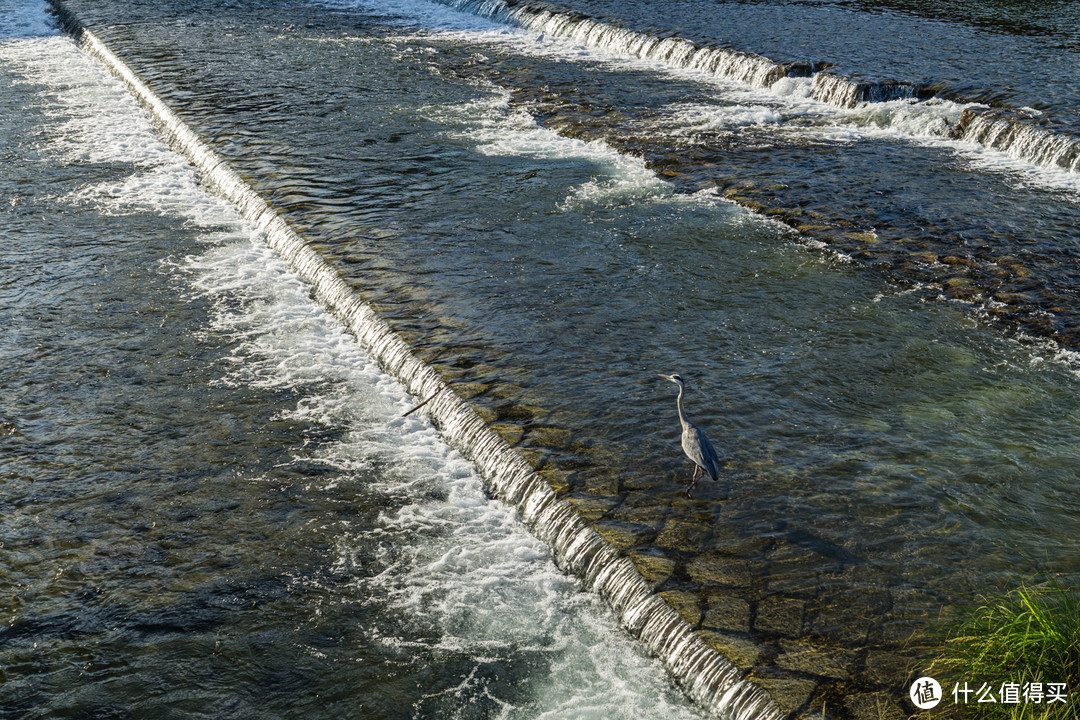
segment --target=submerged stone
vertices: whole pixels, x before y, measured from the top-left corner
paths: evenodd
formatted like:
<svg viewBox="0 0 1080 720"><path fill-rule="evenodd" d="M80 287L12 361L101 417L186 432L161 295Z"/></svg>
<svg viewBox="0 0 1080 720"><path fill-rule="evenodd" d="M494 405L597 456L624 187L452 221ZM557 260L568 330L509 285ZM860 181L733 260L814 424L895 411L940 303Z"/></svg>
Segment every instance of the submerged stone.
<svg viewBox="0 0 1080 720"><path fill-rule="evenodd" d="M743 669L751 668L758 664L763 652L760 646L744 636L703 628L697 632L707 644L720 653L736 666Z"/></svg>
<svg viewBox="0 0 1080 720"><path fill-rule="evenodd" d="M834 679L846 679L851 677L855 659L853 652L840 649L820 646L804 642L783 639L779 642L782 651L776 660L776 665L781 668L792 671Z"/></svg>
<svg viewBox="0 0 1080 720"><path fill-rule="evenodd" d="M658 593L666 601L692 626L696 627L701 621L703 616L702 607L702 599L699 594L681 590L669 590Z"/></svg>
<svg viewBox="0 0 1080 720"><path fill-rule="evenodd" d="M909 660L895 652L880 650L872 650L867 653L864 663L863 677L871 683L883 686L895 685L907 676Z"/></svg>
<svg viewBox="0 0 1080 720"><path fill-rule="evenodd" d="M792 713L802 707L811 697L818 686L818 681L794 676L754 676L749 679L767 691L780 708L786 713Z"/></svg>
<svg viewBox="0 0 1080 720"><path fill-rule="evenodd" d="M493 423L497 418L497 412L492 408L485 406L474 404L473 403L472 408L477 414L482 419L487 423Z"/></svg>
<svg viewBox="0 0 1080 720"><path fill-rule="evenodd" d="M938 256L936 253L929 251L919 251L913 252L908 255L913 259L927 265L932 265L938 262Z"/></svg>
<svg viewBox="0 0 1080 720"><path fill-rule="evenodd" d="M758 605L753 627L759 631L782 634L789 637L800 636L805 610L805 602L797 599L778 597L769 597L762 600Z"/></svg>
<svg viewBox="0 0 1080 720"><path fill-rule="evenodd" d="M465 401L482 394L488 390L487 384L474 382L461 382L452 384L453 391Z"/></svg>
<svg viewBox="0 0 1080 720"><path fill-rule="evenodd" d="M490 427L494 430L510 445L514 445L521 441L524 434L524 430L520 425L508 423L490 423Z"/></svg>
<svg viewBox="0 0 1080 720"><path fill-rule="evenodd" d="M866 244L875 244L879 242L879 240L876 234L872 232L861 231L846 232L844 234L847 238L856 242Z"/></svg>
<svg viewBox="0 0 1080 720"><path fill-rule="evenodd" d="M737 587L748 587L751 583L752 575L746 562L740 559L725 554L705 553L692 559L687 565L687 573L695 583L704 586L715 586L719 585Z"/></svg>
<svg viewBox="0 0 1080 720"><path fill-rule="evenodd" d="M657 498L645 495L627 497L621 505L614 511L612 518L628 523L641 524L659 529L667 518L674 514L670 505L661 501Z"/></svg>
<svg viewBox="0 0 1080 720"><path fill-rule="evenodd" d="M547 447L557 449L565 449L569 447L572 435L572 431L564 428L545 426L533 426L528 429L527 434L527 442L531 445Z"/></svg>
<svg viewBox="0 0 1080 720"><path fill-rule="evenodd" d="M518 447L517 451L533 469L539 471L544 467L548 457L548 452L545 448Z"/></svg>
<svg viewBox="0 0 1080 720"><path fill-rule="evenodd" d="M614 507L618 504L618 499L585 498L578 496L569 496L566 499L584 519L591 522L598 520L605 515Z"/></svg>
<svg viewBox="0 0 1080 720"><path fill-rule="evenodd" d="M597 522L596 527L597 532L617 550L622 551L651 540L655 535L655 530L647 526L627 523L616 522L609 520L602 520Z"/></svg>
<svg viewBox="0 0 1080 720"><path fill-rule="evenodd" d="M655 553L631 551L626 554L631 560L635 567L645 580L655 588L668 579L674 571L676 564L675 560Z"/></svg>
<svg viewBox="0 0 1080 720"><path fill-rule="evenodd" d="M749 632L751 612L749 603L741 597L715 593L707 595L707 611L703 620L703 627L708 628Z"/></svg>
<svg viewBox="0 0 1080 720"><path fill-rule="evenodd" d="M600 496L614 496L619 494L619 477L613 472L604 473L590 472L584 473L584 482L581 489L587 493Z"/></svg>
<svg viewBox="0 0 1080 720"><path fill-rule="evenodd" d="M903 720L909 716L901 709L890 695L886 693L865 693L848 697L844 701L845 706L855 720Z"/></svg>
<svg viewBox="0 0 1080 720"><path fill-rule="evenodd" d="M495 407L498 420L519 421L540 420L544 418L549 414L547 410L541 407L532 405L505 404Z"/></svg>
<svg viewBox="0 0 1080 720"><path fill-rule="evenodd" d="M697 552L702 548L710 533L710 527L708 523L697 523L675 520L667 522L654 543L660 547L683 552Z"/></svg>
<svg viewBox="0 0 1080 720"><path fill-rule="evenodd" d="M538 473L559 496L569 491L570 487L568 478L571 473L553 468L545 468Z"/></svg>
<svg viewBox="0 0 1080 720"><path fill-rule="evenodd" d="M866 641L872 621L867 618L874 616L860 612L857 606L848 606L844 605L827 608L811 614L812 618L807 621L807 632L834 641L843 642L847 644L862 645Z"/></svg>
<svg viewBox="0 0 1080 720"><path fill-rule="evenodd" d="M502 400L519 398L525 393L525 389L518 385L503 382L492 385L490 393L494 397Z"/></svg>

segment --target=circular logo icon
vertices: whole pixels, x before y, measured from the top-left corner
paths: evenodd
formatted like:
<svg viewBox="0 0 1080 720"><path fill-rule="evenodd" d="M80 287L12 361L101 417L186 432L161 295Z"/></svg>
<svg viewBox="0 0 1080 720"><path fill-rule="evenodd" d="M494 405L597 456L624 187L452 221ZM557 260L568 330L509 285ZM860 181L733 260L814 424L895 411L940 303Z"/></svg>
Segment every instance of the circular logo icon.
<svg viewBox="0 0 1080 720"><path fill-rule="evenodd" d="M910 697L915 706L921 709L925 710L934 708L941 702L942 698L941 686L935 679L927 676L928 677L921 677L912 684L910 690Z"/></svg>

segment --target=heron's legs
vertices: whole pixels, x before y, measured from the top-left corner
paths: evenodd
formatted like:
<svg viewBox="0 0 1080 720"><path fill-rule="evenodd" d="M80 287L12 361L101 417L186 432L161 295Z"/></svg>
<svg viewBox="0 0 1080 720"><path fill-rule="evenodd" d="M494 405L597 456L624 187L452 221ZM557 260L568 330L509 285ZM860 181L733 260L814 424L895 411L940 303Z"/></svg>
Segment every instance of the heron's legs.
<svg viewBox="0 0 1080 720"><path fill-rule="evenodd" d="M691 492L696 486L698 474L701 470L700 466L695 463L693 476L691 485L686 489L686 494L688 498L692 498Z"/></svg>

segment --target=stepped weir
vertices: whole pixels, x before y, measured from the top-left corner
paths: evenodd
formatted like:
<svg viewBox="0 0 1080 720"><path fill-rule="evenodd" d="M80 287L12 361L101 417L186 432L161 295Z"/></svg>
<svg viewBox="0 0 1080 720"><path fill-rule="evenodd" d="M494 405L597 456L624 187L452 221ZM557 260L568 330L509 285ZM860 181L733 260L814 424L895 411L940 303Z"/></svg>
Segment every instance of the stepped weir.
<svg viewBox="0 0 1080 720"><path fill-rule="evenodd" d="M550 547L561 569L578 577L586 588L603 596L623 625L663 662L671 676L695 702L715 716L729 720L779 720L784 714L764 690L746 679L742 671L704 641L669 603L652 590L633 565L587 524L572 506L558 497L544 479L461 398L433 368L416 358L407 343L359 297L331 266L296 233L282 217L180 119L93 31L83 25L62 0L50 0L64 27L83 50L121 80L150 115L166 143L195 166L204 185L237 207L244 218L265 235L267 244L282 256L313 289L317 301L339 320L387 373L395 377L416 397L431 398L424 409L447 442L475 464L483 478L488 493L514 507L527 527ZM693 55L692 49L664 42L668 55L681 48Z"/></svg>

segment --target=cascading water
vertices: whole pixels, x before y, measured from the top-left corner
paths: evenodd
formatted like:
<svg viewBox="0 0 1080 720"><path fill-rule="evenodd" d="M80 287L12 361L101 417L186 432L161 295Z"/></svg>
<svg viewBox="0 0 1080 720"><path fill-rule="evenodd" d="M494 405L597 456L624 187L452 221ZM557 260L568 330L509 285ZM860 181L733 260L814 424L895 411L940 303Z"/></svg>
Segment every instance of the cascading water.
<svg viewBox="0 0 1080 720"><path fill-rule="evenodd" d="M682 37L659 37L541 3L500 0L439 0L450 7L502 22L512 23L536 32L566 39L607 52L662 63L677 69L697 71L723 79L744 83L756 88L768 89L785 77L812 77L811 96L830 106L846 109L868 104L918 100L936 96L932 90L911 82L889 78L869 79L842 75L834 71L816 69L814 63L804 62L782 64L756 54L706 46ZM943 129L939 134L1008 153L1012 157L1043 166L1054 166L1077 171L1076 152L1072 148L1080 142L1072 136L1029 125L1018 119L996 119L976 113L981 119L976 121L969 117L953 128ZM952 94L943 88L947 99Z"/></svg>
<svg viewBox="0 0 1080 720"><path fill-rule="evenodd" d="M567 39L609 52L667 64L677 68L700 71L723 79L741 82L765 89L788 74L785 66L760 56L724 48L704 47L684 38L675 37L661 38L534 2L505 2L501 0L442 0L450 7L500 21L513 23L533 31Z"/></svg>
<svg viewBox="0 0 1080 720"><path fill-rule="evenodd" d="M82 49L120 79L152 116L169 143L196 167L203 182L236 207L247 221L265 234L268 243L314 290L316 298L347 327L384 370L399 379L413 396L431 398L427 411L449 443L477 465L491 493L516 508L527 525L552 548L558 563L607 600L625 626L662 660L674 678L696 702L718 716L738 720L781 718L783 714L763 690L742 678L742 672L704 642L670 605L657 595L628 560L621 556L539 477L525 461L430 367L416 358L407 344L355 294L348 284L283 221L281 217L177 117L129 67L75 17L60 0L51 0L69 32L76 37Z"/></svg>
<svg viewBox="0 0 1080 720"><path fill-rule="evenodd" d="M926 627L975 585L1016 583L1033 551L1066 575L1074 571L1075 379L1048 336L1080 348L1075 311L1076 172L1039 166L949 135L966 110L960 99L884 102L887 80L859 87L844 77L937 77L913 67L829 52L845 65L794 64L768 89L683 70L697 50L669 42L657 61L611 56L602 32L579 39L492 23L425 0L286 0L273 20L245 4L63 0L247 185L212 171L208 180L243 205L251 192L269 202L248 209L296 228L317 258L296 255L326 303L348 305L353 294L333 284L334 273L359 290L408 346L403 352L389 329L360 330L399 374L420 373L414 392L488 473L462 472L467 499L421 461L416 476L395 471L402 454L367 446L363 401L306 432L298 461L318 452L315 467L272 470L273 490L245 494L295 518L340 486L341 523L303 522L332 540L331 562L297 562L281 575L288 588L341 586L330 603L297 591L294 604L313 613L337 605L343 634L303 638L322 695L340 685L349 710L317 700L313 717L369 716L368 698L379 698L386 719L479 703L506 717L586 716L596 683L576 669L611 667L612 648L648 644L704 703L753 706L715 648L751 675L786 714L854 720L909 711L903 668L918 666ZM805 3L716 3L697 26L673 16L700 3L654 1L574 0L570 5L611 27L653 28L649 48L677 34L710 49L731 42L782 57L816 57L816 51L776 49L760 36L792 31L776 22L733 42L726 13L807 12ZM671 400L648 381L674 369L694 379L694 414L725 454L724 479L688 501ZM79 136L56 120L42 141L12 143L16 158L51 148L76 159L59 170L99 178L68 193L84 210L163 176L140 171L133 177L100 154L71 155ZM281 419L322 417L344 362L292 338L311 362L298 405L290 383L267 378L270 436ZM86 637L59 638L72 624L43 617L50 604L32 601L3 632L5 658L22 657L45 628L48 652L89 648ZM13 62L0 72L23 106L0 116L5 129L14 116L30 136L38 117L28 104L63 85ZM57 215L29 198L16 161L0 180L5 223L27 229ZM610 630L561 612L567 603L596 609L602 596L645 644ZM493 516L524 539L515 509L543 539L482 549L476 530ZM379 429L408 458L418 458L431 426L413 417ZM342 681L333 673L374 648L366 677L398 673L404 693ZM255 694L268 681L295 707L304 699L282 667L250 684L237 670L221 686ZM274 544L268 557L252 554L250 595L275 601ZM295 446L266 435L232 437L225 445L274 461ZM697 716L652 660L639 666L678 710L651 716ZM1010 119L1049 130L1062 115L1029 97L1034 109ZM228 378L262 377L258 358L237 352ZM32 427L26 414L1 407L0 435ZM217 420L218 405L196 409L165 429ZM334 330L335 346L367 359L352 336L314 309ZM58 63L93 65L57 36ZM5 683L25 691L55 673L46 668ZM465 559L483 554L500 568L473 576ZM402 389L376 372L393 391L394 418L410 406ZM415 687L411 670L427 665L438 687ZM212 627L177 638L188 649L219 632ZM186 257L188 245L165 234L156 247ZM24 578L36 578L29 541L20 548ZM445 382L425 382L413 355L431 364ZM489 613L513 585L523 604ZM544 543L581 582L557 575ZM58 515L46 533L66 538L68 517ZM202 483L214 502L232 497L215 483ZM65 573L74 593L98 582ZM215 337L177 334L178 348ZM432 440L459 471L466 460ZM304 534L280 546L316 549ZM121 83L104 80L110 91L132 105ZM457 413L455 392L480 414ZM284 644L297 623L277 622ZM342 464L327 477L317 458ZM1044 340L1015 342L1029 327ZM288 274L306 304L308 285ZM60 384L40 397L64 400ZM1006 128L992 142L1017 143ZM221 538L203 529L197 546ZM422 544L402 542L418 526ZM816 3L812 18L836 11Z"/></svg>
<svg viewBox="0 0 1080 720"><path fill-rule="evenodd" d="M1048 167L1055 167L1074 172L1080 172L1080 138L1053 132L1036 125L1031 117L1014 111L967 108L963 113L959 121L951 131L952 137L1004 152L1013 157Z"/></svg>
<svg viewBox="0 0 1080 720"><path fill-rule="evenodd" d="M828 104L843 108L852 108L863 103L877 103L913 99L916 95L916 88L908 83L892 80L862 80L845 77L829 72L818 72L813 77L813 97Z"/></svg>

